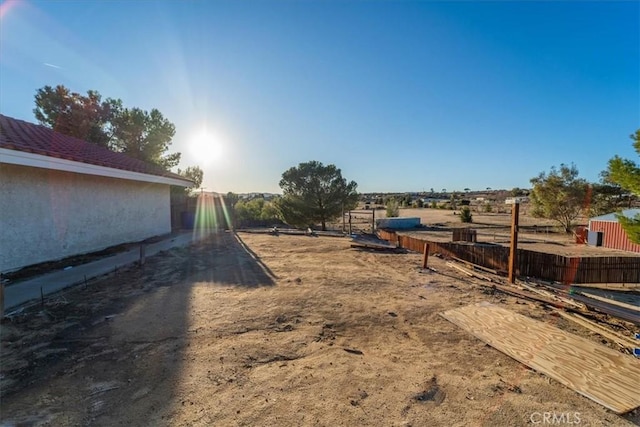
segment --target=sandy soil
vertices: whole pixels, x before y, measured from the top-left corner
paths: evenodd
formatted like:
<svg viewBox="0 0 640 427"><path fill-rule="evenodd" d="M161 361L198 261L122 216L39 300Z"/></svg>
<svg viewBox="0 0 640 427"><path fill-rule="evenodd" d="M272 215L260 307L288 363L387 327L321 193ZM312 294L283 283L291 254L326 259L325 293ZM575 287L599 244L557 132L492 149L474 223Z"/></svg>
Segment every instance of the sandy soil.
<svg viewBox="0 0 640 427"><path fill-rule="evenodd" d="M439 272L420 272L420 254L395 254L354 250L344 238L293 236L225 233L197 246L173 250L149 259L144 268L132 268L74 289L2 324L1 405L2 425L88 425L247 426L352 425L425 426L529 426L533 413L579 413L580 425L629 425L640 422L639 410L621 418L575 392L505 356L437 315L445 310L486 300L602 343L602 339L553 315L542 306L490 291L472 279L464 278L436 257L429 261Z"/></svg>

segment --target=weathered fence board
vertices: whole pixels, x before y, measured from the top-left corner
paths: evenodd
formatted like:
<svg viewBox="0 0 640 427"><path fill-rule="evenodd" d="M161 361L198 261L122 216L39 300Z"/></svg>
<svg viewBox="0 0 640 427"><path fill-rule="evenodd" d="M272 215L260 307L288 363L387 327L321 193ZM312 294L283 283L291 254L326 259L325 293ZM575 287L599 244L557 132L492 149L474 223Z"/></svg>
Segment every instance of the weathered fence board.
<svg viewBox="0 0 640 427"><path fill-rule="evenodd" d="M640 283L640 257L571 257L528 250L518 249L517 262L517 276L525 276L564 283ZM503 272L508 270L509 247L492 244L457 242L433 242L425 238L401 234L387 230L378 230L380 237L403 248L413 251L423 253L425 243L429 243L429 254L438 253L448 257L456 257L466 261Z"/></svg>

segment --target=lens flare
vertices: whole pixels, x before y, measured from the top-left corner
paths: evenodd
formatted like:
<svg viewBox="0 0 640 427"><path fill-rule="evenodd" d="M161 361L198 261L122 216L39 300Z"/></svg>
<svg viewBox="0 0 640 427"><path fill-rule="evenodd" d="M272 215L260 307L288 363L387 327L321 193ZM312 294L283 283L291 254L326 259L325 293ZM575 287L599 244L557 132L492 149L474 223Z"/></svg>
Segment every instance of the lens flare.
<svg viewBox="0 0 640 427"><path fill-rule="evenodd" d="M218 232L227 228L232 229L231 218L224 199L222 195L212 193L202 192L198 194L193 232L193 240L199 240L211 234Z"/></svg>
<svg viewBox="0 0 640 427"><path fill-rule="evenodd" d="M0 19L4 18L9 12L13 8L18 5L18 0L8 0L0 4Z"/></svg>

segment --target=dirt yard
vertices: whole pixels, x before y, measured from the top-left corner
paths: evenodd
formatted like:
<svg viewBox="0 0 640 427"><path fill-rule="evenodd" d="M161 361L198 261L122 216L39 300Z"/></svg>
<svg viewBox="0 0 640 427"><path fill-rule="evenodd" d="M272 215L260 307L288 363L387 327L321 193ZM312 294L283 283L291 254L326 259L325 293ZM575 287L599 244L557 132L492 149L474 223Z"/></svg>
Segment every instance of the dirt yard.
<svg viewBox="0 0 640 427"><path fill-rule="evenodd" d="M413 426L532 426L542 413L579 414L580 426L630 425L640 422L640 411L620 417L579 394L505 356L438 315L446 310L484 300L600 342L602 338L565 321L539 305L494 292L445 265L444 261L433 257L429 262L438 272L420 272L420 254L397 254L354 250L344 238L223 233L200 245L169 251L147 260L145 268L132 267L49 299L46 304L13 316L2 323L1 425L245 426L358 425Z"/></svg>
<svg viewBox="0 0 640 427"><path fill-rule="evenodd" d="M408 231L413 234L421 234L426 239L434 241L450 242L452 237L450 229L471 227L477 231L478 242L499 244L505 246L510 246L510 234L511 220L510 207L505 204L502 208L506 212L496 213L476 212L477 207L473 207L473 223L464 223L460 221L459 211L425 208L406 208L400 209L400 217L417 217L421 219L421 224L428 227L440 229L442 231ZM557 223L551 220L532 217L526 213L530 209L526 205L520 210L518 248L567 256L582 257L616 256L631 257L640 256L636 253L601 247L596 247L583 244L576 244L574 235L564 233L558 228ZM354 210L352 215L355 230L371 231L371 215ZM383 218L387 213L383 210L376 210L376 218ZM588 223L588 218L579 218L576 223L584 225ZM331 225L335 229L341 229L341 223L335 223Z"/></svg>

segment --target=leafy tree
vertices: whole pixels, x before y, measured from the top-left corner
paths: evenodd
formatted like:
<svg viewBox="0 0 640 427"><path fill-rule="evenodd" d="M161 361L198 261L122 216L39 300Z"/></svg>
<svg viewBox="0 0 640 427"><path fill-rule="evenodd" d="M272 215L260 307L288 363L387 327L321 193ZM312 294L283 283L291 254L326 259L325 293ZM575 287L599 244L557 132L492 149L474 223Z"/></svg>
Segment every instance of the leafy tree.
<svg viewBox="0 0 640 427"><path fill-rule="evenodd" d="M484 207L484 212L489 213L491 213L493 209L491 203L487 202L485 202Z"/></svg>
<svg viewBox="0 0 640 427"><path fill-rule="evenodd" d="M271 201L265 201L261 213L260 219L265 220L274 220L279 219L279 212L276 206L276 201L269 202Z"/></svg>
<svg viewBox="0 0 640 427"><path fill-rule="evenodd" d="M461 210L460 214L460 218L461 222L466 223L471 223L472 221L472 214L470 209L468 206L464 206Z"/></svg>
<svg viewBox="0 0 640 427"><path fill-rule="evenodd" d="M111 139L110 124L114 110L118 109L122 101L110 99L103 101L101 95L96 91L89 90L86 96L71 91L64 86L59 85L54 88L50 86L46 86L36 91L35 100L36 107L33 111L36 119L43 125L50 127L58 132L109 148Z"/></svg>
<svg viewBox="0 0 640 427"><path fill-rule="evenodd" d="M269 220L276 219L278 214L272 203L267 201L263 198L255 198L250 200L241 200L237 201L234 207L237 219L241 221L248 221Z"/></svg>
<svg viewBox="0 0 640 427"><path fill-rule="evenodd" d="M640 165L633 161L628 159L623 159L617 155L609 161L607 173L610 180L624 189L637 196L640 195ZM640 215L636 215L635 218L628 218L622 215L617 216L623 228L626 232L630 240L635 243L640 243ZM640 128L634 134L630 135L635 150L640 156Z"/></svg>
<svg viewBox="0 0 640 427"><path fill-rule="evenodd" d="M532 215L557 221L563 228L566 233L570 233L575 219L583 212L588 185L586 180L578 177L579 172L575 165L568 166L562 163L559 169L552 167L549 173L542 172L530 180L533 188L530 194L533 206Z"/></svg>
<svg viewBox="0 0 640 427"><path fill-rule="evenodd" d="M184 171L180 169L177 170L177 173L192 181L193 181L194 185L190 188L185 188L185 191L190 194L197 189L200 188L203 180L203 173L202 169L198 166L188 166Z"/></svg>
<svg viewBox="0 0 640 427"><path fill-rule="evenodd" d="M42 124L64 134L92 142L137 159L160 166L168 170L178 165L180 158L180 153L165 154L175 133L175 126L156 109L149 112L136 108L124 108L121 100L109 98L104 101L98 91L89 90L85 96L71 91L61 84L54 88L47 86L37 90L35 97L36 107L33 111L37 120Z"/></svg>
<svg viewBox="0 0 640 427"><path fill-rule="evenodd" d="M628 199L629 195L626 195L624 190L619 186L602 182L600 183L594 183L590 185L589 216L597 216L609 213L621 207L626 198Z"/></svg>
<svg viewBox="0 0 640 427"><path fill-rule="evenodd" d="M386 205L386 217L398 217L399 215L399 206L398 202L394 199L389 199Z"/></svg>
<svg viewBox="0 0 640 427"><path fill-rule="evenodd" d="M423 208L424 207L424 203L422 199L420 198L418 198L415 202L415 207L419 208Z"/></svg>
<svg viewBox="0 0 640 427"><path fill-rule="evenodd" d="M340 216L343 210L353 209L357 205L358 195L356 191L357 185L355 181L348 182L342 177L341 170L334 165L324 166L321 162L311 161L306 163L302 163L285 171L279 184L283 191L283 196L277 200L276 206L285 222L295 226L305 227L320 222L322 230L326 230L326 222Z"/></svg>
<svg viewBox="0 0 640 427"><path fill-rule="evenodd" d="M236 217L238 221L255 220L259 218L261 211L262 206L258 206L257 199L252 201L238 200L234 206L234 209L236 213ZM263 202L265 200L259 199Z"/></svg>
<svg viewBox="0 0 640 427"><path fill-rule="evenodd" d="M114 146L116 150L134 158L161 166L166 169L170 169L178 164L180 160L180 153L165 154L171 144L171 140L175 133L175 126L163 116L159 110L153 109L149 112L136 108L129 109L125 108L116 113L112 121L113 126Z"/></svg>
<svg viewBox="0 0 640 427"><path fill-rule="evenodd" d="M511 196L514 197L520 197L525 195L526 194L524 190L517 187L514 187L510 192Z"/></svg>

